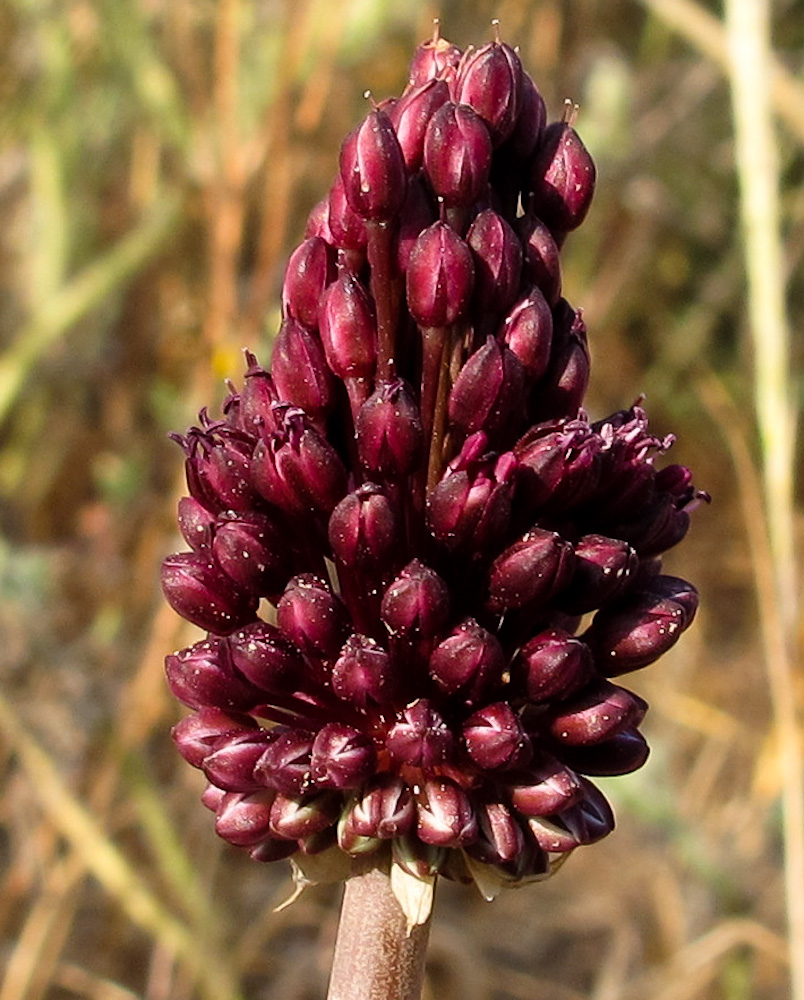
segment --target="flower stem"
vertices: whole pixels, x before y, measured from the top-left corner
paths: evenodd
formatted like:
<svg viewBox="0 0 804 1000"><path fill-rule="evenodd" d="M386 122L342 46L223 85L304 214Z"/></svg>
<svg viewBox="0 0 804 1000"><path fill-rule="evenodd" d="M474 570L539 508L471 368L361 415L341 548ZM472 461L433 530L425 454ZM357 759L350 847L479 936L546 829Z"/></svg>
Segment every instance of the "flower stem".
<svg viewBox="0 0 804 1000"><path fill-rule="evenodd" d="M374 867L364 873L354 876L346 883L328 993L328 1000L417 1000L421 997L430 921L416 926L408 933L406 918L392 890L389 873Z"/></svg>

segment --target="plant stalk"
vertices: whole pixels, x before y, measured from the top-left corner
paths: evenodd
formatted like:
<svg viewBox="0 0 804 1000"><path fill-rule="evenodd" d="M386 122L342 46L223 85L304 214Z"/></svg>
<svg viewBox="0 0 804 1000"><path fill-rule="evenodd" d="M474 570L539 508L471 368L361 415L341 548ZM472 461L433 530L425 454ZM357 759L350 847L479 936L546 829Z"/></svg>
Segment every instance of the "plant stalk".
<svg viewBox="0 0 804 1000"><path fill-rule="evenodd" d="M431 921L413 927L409 934L406 918L392 890L390 878L387 872L377 868L372 868L363 874L353 876L346 883L328 993L328 1000L420 1000L424 977L425 959Z"/></svg>

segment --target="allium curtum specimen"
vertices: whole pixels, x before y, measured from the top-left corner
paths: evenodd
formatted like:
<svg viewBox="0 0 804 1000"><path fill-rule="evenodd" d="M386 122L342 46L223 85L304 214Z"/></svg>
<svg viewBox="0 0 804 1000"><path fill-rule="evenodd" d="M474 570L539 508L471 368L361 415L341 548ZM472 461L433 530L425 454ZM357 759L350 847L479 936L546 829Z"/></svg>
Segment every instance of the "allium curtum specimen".
<svg viewBox="0 0 804 1000"><path fill-rule="evenodd" d="M590 367L585 320L562 296L559 248L585 217L594 190L595 168L569 117L546 125L545 103L512 47L498 40L463 53L437 36L417 49L404 95L375 106L342 145L339 172L288 263L282 297L284 315L268 368L249 352L242 388L225 399L220 420L205 412L183 437L189 494L179 505L179 525L190 550L164 560L163 591L174 609L209 635L166 660L172 692L194 712L173 730L180 753L210 781L202 801L215 812L217 833L261 861L322 855L344 874L351 859L373 856L424 880L436 873L488 887L545 877L561 855L605 836L614 826L611 809L590 778L638 769L649 751L638 729L647 705L612 679L653 662L673 645L694 618L698 597L692 584L661 572L660 554L684 538L691 510L703 498L685 467L657 463L673 442L652 435L640 404L594 422L582 408Z"/></svg>

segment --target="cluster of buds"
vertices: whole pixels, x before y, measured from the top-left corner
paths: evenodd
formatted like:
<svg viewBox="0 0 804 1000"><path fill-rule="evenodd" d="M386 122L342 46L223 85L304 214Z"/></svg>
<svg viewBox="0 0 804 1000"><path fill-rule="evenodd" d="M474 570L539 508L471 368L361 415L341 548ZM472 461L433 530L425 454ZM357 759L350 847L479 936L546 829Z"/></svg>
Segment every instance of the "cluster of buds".
<svg viewBox="0 0 804 1000"><path fill-rule="evenodd" d="M686 535L690 511L703 497L684 466L656 463L673 441L651 435L641 403L594 423L581 408L590 373L583 315L563 298L559 248L586 215L595 183L595 166L572 124L573 112L548 125L544 101L513 48L500 40L463 52L437 35L417 49L403 96L375 105L342 145L339 172L328 195L311 213L306 237L290 257L282 289L283 318L268 369L249 352L243 386L225 399L220 420L203 413L183 437L189 493L179 504L179 527L190 549L164 560L163 591L174 610L208 633L205 639L167 658L168 685L193 712L173 729L179 752L209 780L202 800L215 813L217 833L258 860L375 857L421 879L444 876L501 885L541 878L568 852L610 832L612 811L590 777L628 773L643 764L649 750L638 729L647 704L612 679L653 662L673 645L696 614L695 587L661 571L660 555Z"/></svg>

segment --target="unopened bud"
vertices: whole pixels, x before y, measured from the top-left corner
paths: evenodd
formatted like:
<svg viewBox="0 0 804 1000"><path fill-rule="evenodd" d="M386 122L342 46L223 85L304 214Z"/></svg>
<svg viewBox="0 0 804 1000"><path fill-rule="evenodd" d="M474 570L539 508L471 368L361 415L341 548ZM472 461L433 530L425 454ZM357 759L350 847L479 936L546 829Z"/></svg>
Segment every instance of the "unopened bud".
<svg viewBox="0 0 804 1000"><path fill-rule="evenodd" d="M370 739L358 730L346 725L332 722L323 726L316 736L312 747L311 764L312 782L320 788L351 789L360 786L373 772L376 759L376 752Z"/></svg>
<svg viewBox="0 0 804 1000"><path fill-rule="evenodd" d="M393 758L400 763L427 769L431 769L450 760L454 752L454 736L442 717L430 704L426 699L420 699L405 709L400 719L389 729L386 739L386 747Z"/></svg>
<svg viewBox="0 0 804 1000"><path fill-rule="evenodd" d="M507 610L546 600L566 585L572 574L574 556L571 545L557 533L538 528L534 528L500 555L492 565L489 576L489 609L495 613L501 613Z"/></svg>
<svg viewBox="0 0 804 1000"><path fill-rule="evenodd" d="M344 140L340 155L340 172L346 196L352 209L363 219L379 222L389 222L403 206L407 178L402 151L392 124L387 114L378 108L373 108L364 121Z"/></svg>
<svg viewBox="0 0 804 1000"><path fill-rule="evenodd" d="M219 635L225 635L254 618L258 604L257 597L239 588L236 583L205 555L193 553L179 553L167 557L162 564L161 580L164 596L176 612L189 621L203 629Z"/></svg>
<svg viewBox="0 0 804 1000"><path fill-rule="evenodd" d="M438 109L430 120L425 136L424 147L424 168L436 195L442 199L447 207L468 206L478 198L488 181L492 157L492 143L487 126L472 108L466 105L447 102Z"/></svg>
<svg viewBox="0 0 804 1000"><path fill-rule="evenodd" d="M474 269L471 252L466 244L449 226L439 220L419 235L411 251L406 277L408 307L416 323L423 328L439 328L451 325L465 312L470 302L474 279Z"/></svg>
<svg viewBox="0 0 804 1000"><path fill-rule="evenodd" d="M555 233L564 234L578 227L587 214L594 192L596 173L594 162L573 126L566 122L555 122L546 128L531 168L530 185L533 212Z"/></svg>
<svg viewBox="0 0 804 1000"><path fill-rule="evenodd" d="M282 302L284 315L296 320L312 331L317 327L319 303L325 289L336 277L334 250L322 237L310 237L302 242L291 254L286 268L282 291Z"/></svg>
<svg viewBox="0 0 804 1000"><path fill-rule="evenodd" d="M485 122L496 146L511 134L520 109L520 102L522 71L521 63L516 53L509 45L495 41L467 54L461 62L455 86L456 101L471 106Z"/></svg>
<svg viewBox="0 0 804 1000"><path fill-rule="evenodd" d="M328 287L322 299L319 312L320 333L329 367L340 378L366 378L373 375L376 366L377 344L377 331L373 305L366 291L354 275L344 270L335 282Z"/></svg>
<svg viewBox="0 0 804 1000"><path fill-rule="evenodd" d="M336 658L349 633L349 617L345 606L323 581L311 574L303 574L291 579L277 607L277 622L283 634L305 654L317 658L332 660Z"/></svg>
<svg viewBox="0 0 804 1000"><path fill-rule="evenodd" d="M523 728L519 717L506 702L497 702L477 710L463 725L463 737L467 752L474 763L485 769L496 769L520 767L526 765L532 754L531 742Z"/></svg>
<svg viewBox="0 0 804 1000"><path fill-rule="evenodd" d="M589 680L594 666L591 651L585 642L560 629L554 628L541 633L530 639L518 652L514 664L514 674L523 686L529 700L534 703L544 703L556 698L564 698L580 688Z"/></svg>
<svg viewBox="0 0 804 1000"><path fill-rule="evenodd" d="M418 560L414 560L405 567L397 578L387 589L383 597L381 612L382 618L391 634L427 639L435 636L445 626L449 613L449 590L442 578L431 569Z"/></svg>

